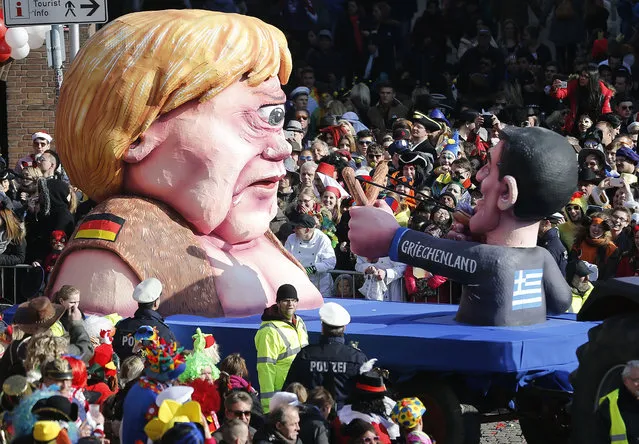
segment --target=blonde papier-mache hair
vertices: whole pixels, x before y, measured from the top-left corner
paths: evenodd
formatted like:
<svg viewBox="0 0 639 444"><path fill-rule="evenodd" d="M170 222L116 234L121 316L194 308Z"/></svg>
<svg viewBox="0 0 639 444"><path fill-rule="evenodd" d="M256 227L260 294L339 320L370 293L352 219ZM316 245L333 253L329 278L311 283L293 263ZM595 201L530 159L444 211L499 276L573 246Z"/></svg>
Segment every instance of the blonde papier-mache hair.
<svg viewBox="0 0 639 444"><path fill-rule="evenodd" d="M58 152L73 184L97 202L123 191L123 156L130 145L140 138L157 118L194 99L204 102L240 79L246 79L248 85L253 87L276 75L282 84L287 83L292 67L291 57L283 32L253 17L200 10L165 10L136 13L118 18L94 35L84 46L66 74L57 111L55 132Z"/></svg>

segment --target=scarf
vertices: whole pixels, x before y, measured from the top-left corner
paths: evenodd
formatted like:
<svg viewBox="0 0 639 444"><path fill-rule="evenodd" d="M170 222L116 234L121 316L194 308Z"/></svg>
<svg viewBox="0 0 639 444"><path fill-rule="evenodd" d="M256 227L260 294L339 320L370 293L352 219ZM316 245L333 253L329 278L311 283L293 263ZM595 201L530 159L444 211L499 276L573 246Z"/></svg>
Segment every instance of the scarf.
<svg viewBox="0 0 639 444"><path fill-rule="evenodd" d="M9 241L7 237L7 234L5 230L1 230L3 231L0 231L0 254L4 253L9 243Z"/></svg>
<svg viewBox="0 0 639 444"><path fill-rule="evenodd" d="M283 436L279 431L275 430L273 430L273 434L275 437L277 441L286 443L287 444L295 444L297 443L297 439L290 439Z"/></svg>
<svg viewBox="0 0 639 444"><path fill-rule="evenodd" d="M585 241L588 245L599 248L600 247L604 247L608 245L609 244L609 240L608 239L604 237L596 239L593 239L589 237L588 236L585 240Z"/></svg>

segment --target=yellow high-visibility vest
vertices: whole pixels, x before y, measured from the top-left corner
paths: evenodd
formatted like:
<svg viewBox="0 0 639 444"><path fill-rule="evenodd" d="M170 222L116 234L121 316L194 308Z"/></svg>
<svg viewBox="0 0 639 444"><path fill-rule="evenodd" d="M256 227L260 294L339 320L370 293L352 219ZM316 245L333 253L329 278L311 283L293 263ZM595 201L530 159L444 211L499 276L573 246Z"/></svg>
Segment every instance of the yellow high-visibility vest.
<svg viewBox="0 0 639 444"><path fill-rule="evenodd" d="M611 443L620 444L628 444L625 424L622 417L617 403L619 395L619 388L599 399L600 406L604 400L608 399L609 403L610 423L611 421L610 434Z"/></svg>

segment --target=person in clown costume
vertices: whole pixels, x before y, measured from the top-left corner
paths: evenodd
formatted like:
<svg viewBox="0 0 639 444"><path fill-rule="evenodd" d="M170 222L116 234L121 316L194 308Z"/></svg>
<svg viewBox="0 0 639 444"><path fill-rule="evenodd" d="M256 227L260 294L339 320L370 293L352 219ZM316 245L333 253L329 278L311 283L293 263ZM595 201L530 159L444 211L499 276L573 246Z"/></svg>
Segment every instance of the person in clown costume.
<svg viewBox="0 0 639 444"><path fill-rule="evenodd" d="M121 428L120 441L124 443L135 443L140 442L145 443L147 438L144 428L149 421L157 415L156 399L159 393L171 386L184 371L186 367L182 348L174 342L168 343L161 338L144 346L145 366L145 373L129 391L124 401L123 408L123 419Z"/></svg>
<svg viewBox="0 0 639 444"><path fill-rule="evenodd" d="M401 433L407 443L433 444L430 438L423 430L423 421L422 417L426 410L422 402L416 397L400 399L391 411L391 419L400 427Z"/></svg>
<svg viewBox="0 0 639 444"><path fill-rule="evenodd" d="M216 412L220 410L222 405L222 401L215 381L219 378L220 372L216 366L219 361L219 353L218 346L212 334L203 334L199 327L193 337L193 352L186 357L186 370L179 376L179 381L193 388L192 400L198 402L207 421L209 429L213 433L219 426L219 424Z"/></svg>

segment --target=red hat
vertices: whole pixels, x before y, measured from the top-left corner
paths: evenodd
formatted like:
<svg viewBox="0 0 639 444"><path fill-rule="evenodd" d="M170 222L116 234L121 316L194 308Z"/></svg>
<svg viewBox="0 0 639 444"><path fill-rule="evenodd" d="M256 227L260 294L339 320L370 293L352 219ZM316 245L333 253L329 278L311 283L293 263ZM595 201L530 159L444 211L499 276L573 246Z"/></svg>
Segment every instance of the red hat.
<svg viewBox="0 0 639 444"><path fill-rule="evenodd" d="M333 177L335 172L335 167L332 165L322 162L318 165L316 172L321 173L328 176Z"/></svg>
<svg viewBox="0 0 639 444"><path fill-rule="evenodd" d="M215 339L213 335L205 335L205 349L211 347L216 343Z"/></svg>
<svg viewBox="0 0 639 444"><path fill-rule="evenodd" d="M340 190L336 187L332 186L326 186L324 191L333 193L336 197L338 200L341 196Z"/></svg>
<svg viewBox="0 0 639 444"><path fill-rule="evenodd" d="M349 151L345 149L341 149L336 151L337 154L343 157L345 157L349 160L353 159Z"/></svg>

